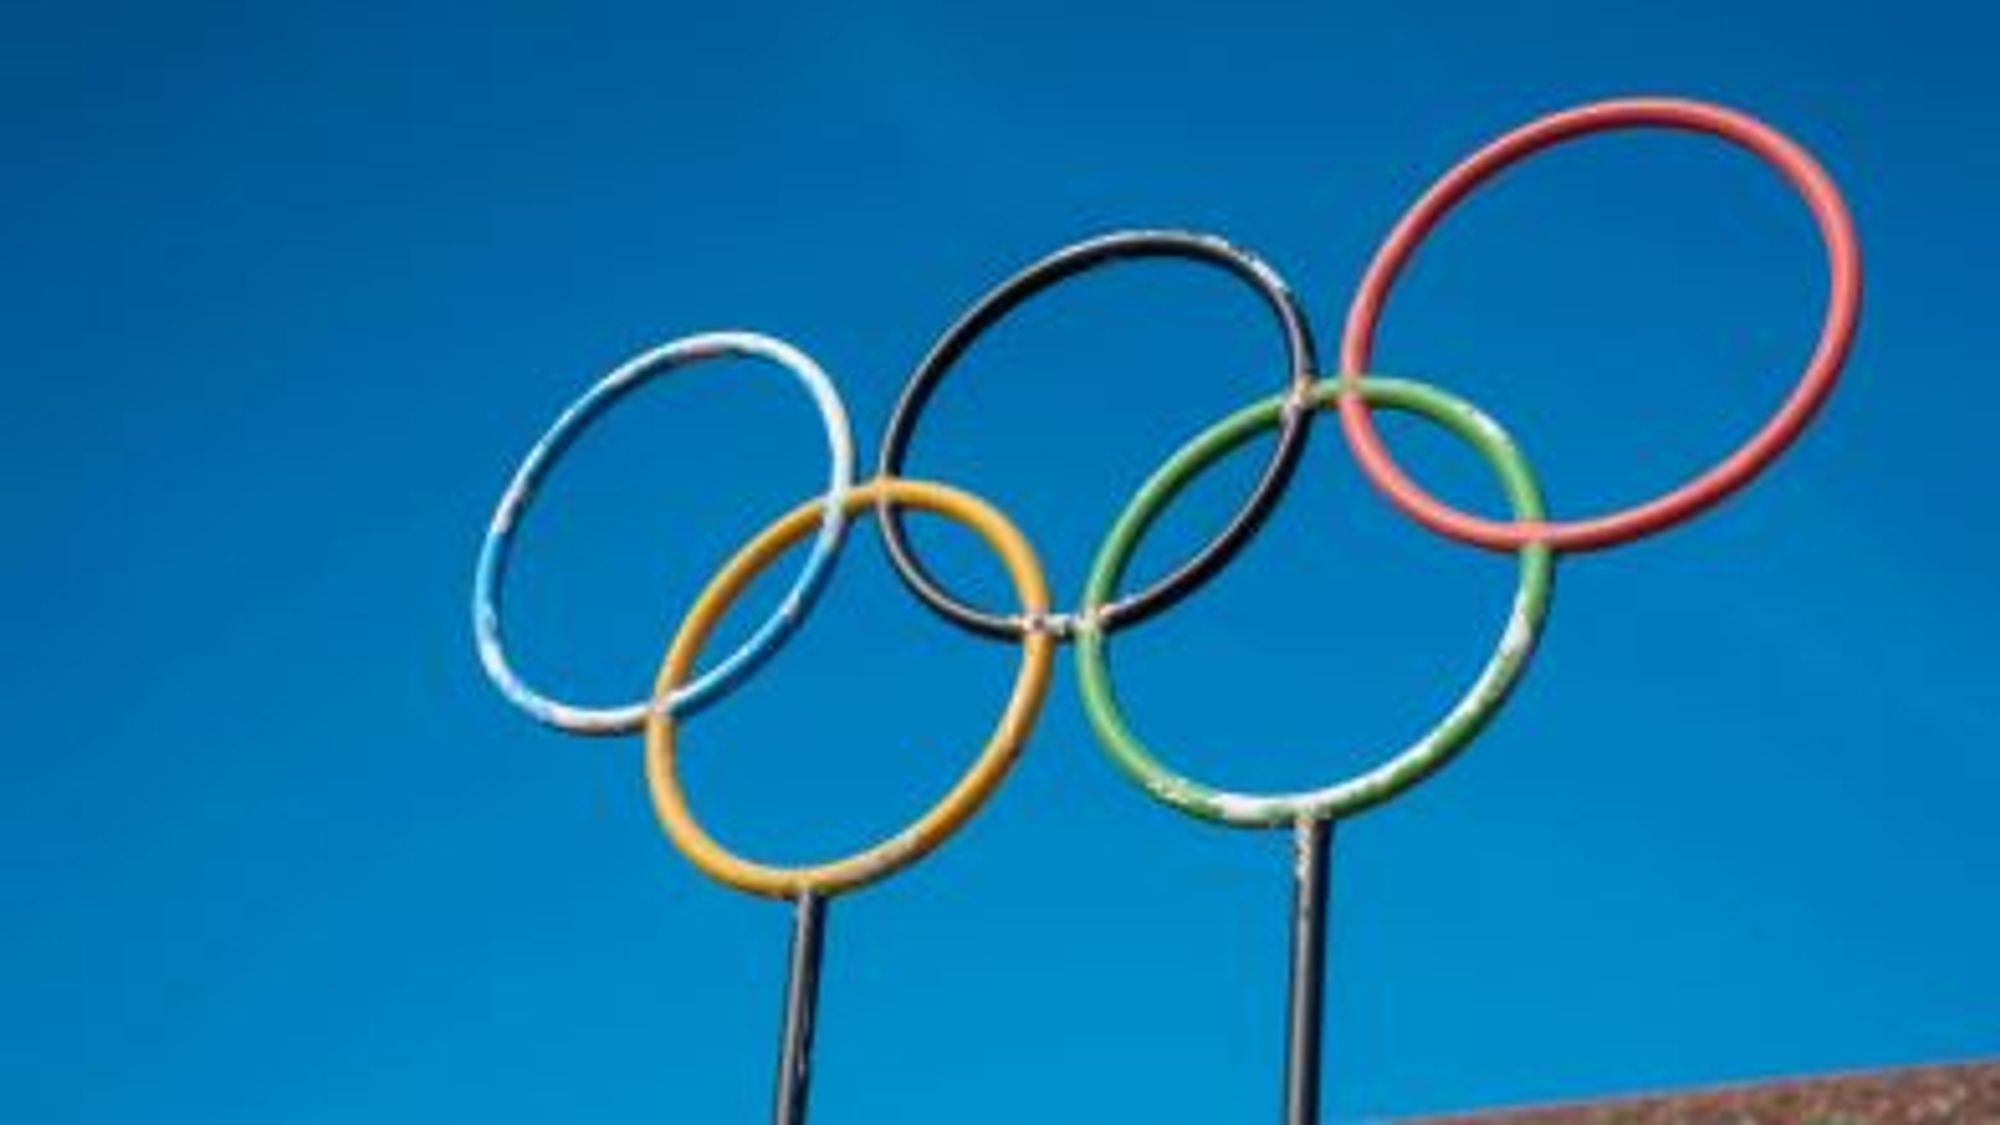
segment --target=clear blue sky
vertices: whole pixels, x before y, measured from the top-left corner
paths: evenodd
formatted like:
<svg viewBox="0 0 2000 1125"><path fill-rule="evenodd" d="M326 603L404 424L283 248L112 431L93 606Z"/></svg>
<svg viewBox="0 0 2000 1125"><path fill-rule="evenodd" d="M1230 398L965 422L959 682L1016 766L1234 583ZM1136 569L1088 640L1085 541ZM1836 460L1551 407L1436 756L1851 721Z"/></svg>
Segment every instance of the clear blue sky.
<svg viewBox="0 0 2000 1125"><path fill-rule="evenodd" d="M558 739L508 711L477 673L464 608L478 534L516 457L571 395L633 349L689 330L757 327L812 350L845 387L868 459L903 377L947 319L1009 270L1071 239L1125 225L1208 227L1266 254L1299 288L1329 355L1351 285L1386 224L1449 161L1508 126L1569 103L1623 92L1689 93L1749 108L1816 149L1850 194L1869 259L1865 330L1832 408L1761 486L1682 533L1565 567L1545 647L1510 709L1465 759L1408 798L1343 828L1336 868L1328 1083L1338 1119L2000 1053L2000 788L1991 264L2000 250L1992 17L1975 6L1696 0L1669 5L885 5L808 5L225 4L13 6L0 39L0 321L7 342L0 753L0 1117L59 1122L750 1122L766 1112L787 912L700 878L656 833L635 743ZM1261 1121L1276 1112L1288 841L1195 825L1137 796L1094 750L1064 665L1040 732L995 804L927 865L834 906L815 1102L816 1122ZM1652 493L1708 463L1776 404L1812 337L1825 287L1810 223L1776 178L1734 149L1651 134L1586 143L1537 162L1456 214L1393 301L1377 360L1480 402L1519 435L1559 512L1578 514ZM1422 728L1481 661L1508 599L1512 566L1412 529L1362 485L1328 424L1274 526L1202 598L1120 643L1120 678L1139 727L1191 769L1245 787L1321 781ZM940 393L910 464L1000 502L1037 542L1064 601L1129 490L1185 436L1279 381L1277 342L1254 305L1219 275L1163 266L1096 276L1010 321ZM512 633L531 676L594 701L642 692L681 610L726 552L822 479L815 418L786 381L747 365L676 377L610 420L559 474L523 534ZM956 635L902 593L864 527L813 624L754 685L689 731L689 784L716 831L758 855L803 859L861 845L923 806L971 754L1012 671L1009 650ZM1225 513L1256 460L1240 457L1189 499L1138 565L1154 573ZM1407 424L1391 435L1428 482L1491 511L1497 492L1460 448ZM980 552L933 532L940 565L991 599L1005 589Z"/></svg>

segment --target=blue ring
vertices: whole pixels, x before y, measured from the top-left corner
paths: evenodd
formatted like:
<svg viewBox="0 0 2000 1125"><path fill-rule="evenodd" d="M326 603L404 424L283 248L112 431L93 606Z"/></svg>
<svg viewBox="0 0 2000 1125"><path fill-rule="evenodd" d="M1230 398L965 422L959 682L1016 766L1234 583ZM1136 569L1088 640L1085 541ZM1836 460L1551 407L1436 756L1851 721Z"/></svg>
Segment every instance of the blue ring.
<svg viewBox="0 0 2000 1125"><path fill-rule="evenodd" d="M670 715L688 716L725 696L768 659L802 621L829 575L848 525L843 503L854 482L854 450L846 409L831 379L808 355L781 340L753 332L727 331L685 336L635 356L604 377L568 407L532 447L499 502L480 549L472 596L473 625L481 662L490 680L510 702L541 723L573 734L595 736L629 733L641 729L657 700L612 707L581 707L544 696L526 683L509 664L502 640L501 618L502 588L517 527L548 473L588 425L654 376L704 360L731 357L763 359L792 373L813 397L824 425L831 459L820 530L798 575L777 608L747 640L718 665L675 691L663 704Z"/></svg>

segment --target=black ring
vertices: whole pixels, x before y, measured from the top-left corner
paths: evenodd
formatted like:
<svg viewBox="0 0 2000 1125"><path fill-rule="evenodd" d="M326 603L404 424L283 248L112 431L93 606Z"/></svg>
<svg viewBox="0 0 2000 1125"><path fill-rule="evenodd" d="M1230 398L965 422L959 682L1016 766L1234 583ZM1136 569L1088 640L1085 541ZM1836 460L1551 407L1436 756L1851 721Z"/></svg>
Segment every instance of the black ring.
<svg viewBox="0 0 2000 1125"><path fill-rule="evenodd" d="M1027 267L990 292L945 332L910 377L892 415L880 449L879 472L885 476L899 476L918 417L945 375L979 335L1038 292L1099 265L1139 258L1176 258L1218 266L1249 284L1273 311L1285 338L1293 403L1284 413L1273 453L1254 489L1227 526L1190 560L1155 584L1102 608L1092 624L1104 630L1135 623L1174 605L1227 563L1265 521L1302 457L1313 410L1305 407L1316 377L1315 347L1306 317L1284 280L1264 261L1216 236L1185 231L1145 230L1113 233L1073 244ZM926 605L953 623L984 636L1010 640L1042 629L1066 636L1077 624L1072 614L1033 621L1018 614L996 615L970 607L941 585L915 555L899 507L885 500L879 507L878 525L898 575Z"/></svg>

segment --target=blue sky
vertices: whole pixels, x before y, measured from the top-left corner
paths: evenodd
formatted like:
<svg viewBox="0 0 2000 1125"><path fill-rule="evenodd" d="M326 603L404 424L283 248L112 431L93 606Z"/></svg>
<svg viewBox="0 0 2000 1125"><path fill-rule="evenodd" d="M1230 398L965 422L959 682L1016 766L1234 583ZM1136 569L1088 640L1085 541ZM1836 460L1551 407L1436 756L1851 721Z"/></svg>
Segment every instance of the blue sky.
<svg viewBox="0 0 2000 1125"><path fill-rule="evenodd" d="M1381 232L1429 180L1469 148L1538 113L1614 93L1686 93L1750 109L1817 151L1854 205L1870 271L1862 339L1831 408L1758 487L1680 533L1564 566L1544 649L1506 713L1464 759L1404 800L1343 827L1334 871L1329 1112L1341 1119L2000 1053L2000 976L1996 532L1987 452L2000 401L1992 376L1994 18L1975 7L1696 1L1672 5L889 5L833 5L15 5L0 43L7 476L0 811L0 1111L31 1121L745 1121L765 1113L787 912L708 883L655 830L635 743L559 739L508 711L477 672L464 607L479 532L517 456L569 397L633 350L687 331L754 327L812 351L843 386L867 460L908 369L959 309L1016 267L1070 240L1128 225L1209 228L1262 253L1297 286L1329 357L1350 290ZM1276 1112L1289 842L1187 822L1129 789L1091 744L1065 663L1027 757L990 807L930 863L833 906L814 1121L1261 1121ZM1525 167L1457 212L1395 295L1376 356L1383 372L1429 379L1487 408L1520 438L1558 514L1590 512L1655 493L1715 459L1777 403L1814 333L1825 286L1811 224L1777 179L1734 149L1640 134L1574 145ZM1328 423L1272 527L1197 600L1119 641L1119 679L1138 728L1189 770L1237 786L1303 786L1362 766L1427 723L1476 669L1504 615L1513 568L1410 527L1362 484ZM1033 537L1065 602L1128 492L1185 437L1281 381L1278 341L1255 304L1218 274L1164 265L1096 275L1032 306L981 345L936 398L909 469L978 490ZM675 375L608 421L559 472L523 533L510 630L530 676L591 701L643 693L679 615L721 558L823 478L816 418L787 380L742 364ZM753 855L801 860L856 848L918 812L963 766L998 709L1014 654L949 630L904 594L863 526L811 624L762 676L687 732L688 784L712 828ZM1495 511L1498 492L1469 453L1415 423L1385 427L1410 466L1452 499ZM1256 464L1236 457L1187 497L1137 563L1155 574L1225 516ZM991 602L1007 593L997 567L965 537L922 526L940 569ZM739 636L780 591L770 582L729 623Z"/></svg>

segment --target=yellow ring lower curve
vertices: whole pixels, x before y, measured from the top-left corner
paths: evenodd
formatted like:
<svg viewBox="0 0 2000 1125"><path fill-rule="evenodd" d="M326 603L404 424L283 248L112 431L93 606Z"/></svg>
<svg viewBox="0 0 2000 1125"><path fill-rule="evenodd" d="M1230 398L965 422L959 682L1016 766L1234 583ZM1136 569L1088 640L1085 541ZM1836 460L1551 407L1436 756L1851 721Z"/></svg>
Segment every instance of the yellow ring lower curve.
<svg viewBox="0 0 2000 1125"><path fill-rule="evenodd" d="M1022 638L1023 659L1008 703L990 739L970 768L935 806L890 839L846 858L813 866L788 867L767 865L741 858L717 843L693 816L676 771L676 720L663 708L652 708L645 729L648 780L658 815L666 834L697 868L724 884L767 897L790 898L808 890L829 896L879 880L917 860L948 838L990 797L1020 753L1046 696L1055 642L1046 632L1032 632ZM851 517L874 511L885 501L945 516L972 529L999 554L1015 586L1025 613L1037 618L1047 614L1050 599L1040 563L1022 534L992 506L967 493L939 484L896 478L879 478L851 489L842 506ZM668 698L689 678L704 643L743 590L788 548L815 531L826 510L823 498L799 506L760 533L727 563L695 602L668 651L653 692L654 700Z"/></svg>

